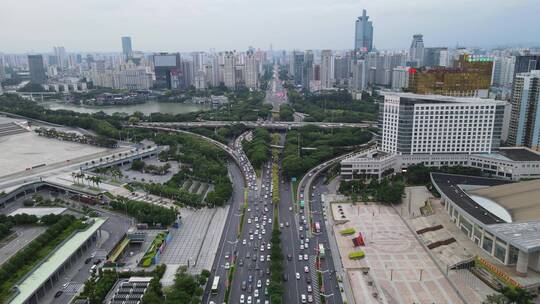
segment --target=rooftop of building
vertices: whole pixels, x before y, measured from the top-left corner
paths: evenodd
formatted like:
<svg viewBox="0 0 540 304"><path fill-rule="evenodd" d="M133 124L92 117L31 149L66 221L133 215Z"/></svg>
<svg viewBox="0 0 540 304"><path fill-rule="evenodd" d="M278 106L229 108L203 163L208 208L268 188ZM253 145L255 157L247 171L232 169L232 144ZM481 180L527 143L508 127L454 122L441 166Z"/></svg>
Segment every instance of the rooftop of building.
<svg viewBox="0 0 540 304"><path fill-rule="evenodd" d="M515 147L507 148L499 148L498 153L513 161L540 161L540 153L539 153L527 148L519 147L513 148Z"/></svg>
<svg viewBox="0 0 540 304"><path fill-rule="evenodd" d="M471 97L459 97L439 95L429 94L419 94L404 92L381 92L385 96L397 96L406 100L411 101L415 103L444 103L442 102L451 103L490 103L500 105L505 105L507 102L499 100L485 98Z"/></svg>
<svg viewBox="0 0 540 304"><path fill-rule="evenodd" d="M439 173L431 173L432 180L445 195L460 208L482 223L487 225L494 224L505 223L505 221L484 207L474 200L462 189L461 185L478 186L482 186L487 187L506 184L510 183L510 181L491 178L480 177Z"/></svg>
<svg viewBox="0 0 540 304"><path fill-rule="evenodd" d="M512 222L517 222L536 221L540 220L540 205L538 199L540 196L540 179L500 185L468 191L469 194L473 195L477 195L491 200L508 211L508 212L512 218Z"/></svg>
<svg viewBox="0 0 540 304"><path fill-rule="evenodd" d="M540 180L533 180L513 183L508 181L489 178L437 173L431 173L432 179L443 193L458 206L477 220L486 225L486 229L499 238L521 250L528 252L540 250L540 206L536 198L540 196ZM509 218L504 217L506 212Z"/></svg>
<svg viewBox="0 0 540 304"><path fill-rule="evenodd" d="M24 303L63 265L67 259L71 256L104 224L107 219L105 218L94 218L94 222L83 231L79 231L74 234L67 240L59 246L26 276L22 279L20 283L16 286L19 292L9 303L12 304Z"/></svg>
<svg viewBox="0 0 540 304"><path fill-rule="evenodd" d="M31 208L19 208L14 211L8 215L13 216L19 214L23 214L34 215L38 217L39 218L45 215L53 214L57 215L62 213L66 211L67 209L68 208L58 207L35 207Z"/></svg>

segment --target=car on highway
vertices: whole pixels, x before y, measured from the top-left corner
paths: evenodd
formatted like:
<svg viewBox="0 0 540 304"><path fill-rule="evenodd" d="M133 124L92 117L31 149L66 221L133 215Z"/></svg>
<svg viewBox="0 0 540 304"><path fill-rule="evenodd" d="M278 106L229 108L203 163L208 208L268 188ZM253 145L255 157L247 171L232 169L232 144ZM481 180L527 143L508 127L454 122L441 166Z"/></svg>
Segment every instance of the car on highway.
<svg viewBox="0 0 540 304"><path fill-rule="evenodd" d="M244 259L240 258L242 259L239 259L239 266L243 266L244 264Z"/></svg>
<svg viewBox="0 0 540 304"><path fill-rule="evenodd" d="M308 266L304 266L304 272L307 273L309 272L309 267Z"/></svg>
<svg viewBox="0 0 540 304"><path fill-rule="evenodd" d="M308 294L307 298L307 302L310 303L314 302L313 301L313 296L310 294Z"/></svg>
<svg viewBox="0 0 540 304"><path fill-rule="evenodd" d="M248 282L251 283L253 282L253 277L254 276L250 275L248 277Z"/></svg>
<svg viewBox="0 0 540 304"><path fill-rule="evenodd" d="M269 253L267 256L267 261L270 262L271 255Z"/></svg>
<svg viewBox="0 0 540 304"><path fill-rule="evenodd" d="M230 267L230 266L229 262L227 262L224 267L225 269L229 269Z"/></svg>
<svg viewBox="0 0 540 304"><path fill-rule="evenodd" d="M306 260L307 262L308 258L308 254L304 254L303 258L304 256L304 260Z"/></svg>
<svg viewBox="0 0 540 304"><path fill-rule="evenodd" d="M299 274L297 271L295 275L297 280L301 279L300 278L300 273Z"/></svg>
<svg viewBox="0 0 540 304"><path fill-rule="evenodd" d="M286 227L289 227L289 222L287 222L285 223Z"/></svg>
<svg viewBox="0 0 540 304"><path fill-rule="evenodd" d="M303 295L302 293L301 298L301 303L306 303L307 299L304 293Z"/></svg>
<svg viewBox="0 0 540 304"><path fill-rule="evenodd" d="M247 300L247 304L252 304L252 297L250 296L248 296Z"/></svg>
<svg viewBox="0 0 540 304"><path fill-rule="evenodd" d="M260 258L260 262L264 262L264 258L265 259L264 255L261 255Z"/></svg>
<svg viewBox="0 0 540 304"><path fill-rule="evenodd" d="M248 244L247 243L246 239L243 239L242 244L244 245Z"/></svg>
<svg viewBox="0 0 540 304"><path fill-rule="evenodd" d="M312 286L308 284L307 287L308 294L309 293L313 292L312 291Z"/></svg>
<svg viewBox="0 0 540 304"><path fill-rule="evenodd" d="M225 259L229 259L230 255L229 251L228 253L227 251L225 254Z"/></svg>
<svg viewBox="0 0 540 304"><path fill-rule="evenodd" d="M267 278L266 281L266 286L269 286L270 284L270 279Z"/></svg>
<svg viewBox="0 0 540 304"><path fill-rule="evenodd" d="M255 289L254 293L254 297L257 298L259 297L259 290L257 289Z"/></svg>
<svg viewBox="0 0 540 304"><path fill-rule="evenodd" d="M271 245L269 242L267 245L267 249L270 250L271 249Z"/></svg>
<svg viewBox="0 0 540 304"><path fill-rule="evenodd" d="M245 303L245 297L243 293L240 297L240 302L241 304Z"/></svg>
<svg viewBox="0 0 540 304"><path fill-rule="evenodd" d="M261 288L262 286L262 284L261 280L258 280L257 283L257 288Z"/></svg>
<svg viewBox="0 0 540 304"><path fill-rule="evenodd" d="M249 237L250 240L253 240L254 238L254 237L252 233Z"/></svg>
<svg viewBox="0 0 540 304"><path fill-rule="evenodd" d="M304 249L304 245L302 244L300 244L300 250L303 250Z"/></svg>
<svg viewBox="0 0 540 304"><path fill-rule="evenodd" d="M261 244L260 249L261 252L265 250L265 248L263 244L262 246Z"/></svg>
<svg viewBox="0 0 540 304"><path fill-rule="evenodd" d="M303 258L302 254L299 254L298 259L300 261L304 260L303 259Z"/></svg>
<svg viewBox="0 0 540 304"><path fill-rule="evenodd" d="M284 224L282 223L280 223L280 228L284 228Z"/></svg>
<svg viewBox="0 0 540 304"><path fill-rule="evenodd" d="M259 241L260 240L262 239L262 235L260 233L258 236Z"/></svg>

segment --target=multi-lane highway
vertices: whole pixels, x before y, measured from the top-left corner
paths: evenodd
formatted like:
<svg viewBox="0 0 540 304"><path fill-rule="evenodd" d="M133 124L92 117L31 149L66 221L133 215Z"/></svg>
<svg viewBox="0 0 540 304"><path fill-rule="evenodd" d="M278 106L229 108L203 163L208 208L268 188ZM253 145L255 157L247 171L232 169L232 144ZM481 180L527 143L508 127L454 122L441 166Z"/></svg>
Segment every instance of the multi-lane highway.
<svg viewBox="0 0 540 304"><path fill-rule="evenodd" d="M284 89L282 81L278 78L278 67L276 64L273 68L273 78L270 80L268 88L266 92L265 101L266 103L270 103L273 107L272 112L279 112L281 105L287 102L287 91Z"/></svg>

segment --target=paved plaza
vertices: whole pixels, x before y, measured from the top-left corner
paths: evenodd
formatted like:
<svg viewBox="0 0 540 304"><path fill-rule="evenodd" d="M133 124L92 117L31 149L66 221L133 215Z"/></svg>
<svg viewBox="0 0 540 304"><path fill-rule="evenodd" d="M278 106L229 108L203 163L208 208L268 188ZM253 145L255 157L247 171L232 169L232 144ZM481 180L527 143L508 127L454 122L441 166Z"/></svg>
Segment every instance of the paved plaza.
<svg viewBox="0 0 540 304"><path fill-rule="evenodd" d="M339 220L346 220L345 224L335 225L334 230L343 264L349 275L356 303L463 303L448 281L394 210L388 206L359 204L355 206L347 203L336 203L331 205L333 215L339 214ZM366 246L353 248L352 238L357 236L360 231L365 239ZM365 258L358 260L349 260L348 254L362 249L365 253ZM342 236L339 231L346 228L354 228L357 232L352 236ZM339 205L342 209L346 219L342 218L338 210Z"/></svg>

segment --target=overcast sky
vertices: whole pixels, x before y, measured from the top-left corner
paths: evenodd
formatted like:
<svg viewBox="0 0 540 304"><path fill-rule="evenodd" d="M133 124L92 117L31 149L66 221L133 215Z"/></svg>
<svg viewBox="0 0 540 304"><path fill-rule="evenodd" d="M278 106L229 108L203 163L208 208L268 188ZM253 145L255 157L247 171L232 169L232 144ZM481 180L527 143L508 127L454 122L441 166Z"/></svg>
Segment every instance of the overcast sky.
<svg viewBox="0 0 540 304"><path fill-rule="evenodd" d="M467 46L494 46L506 44L540 44L540 21L537 16L540 9L540 0L0 0L0 52L49 52L54 45L64 45L68 51L121 51L120 37L124 35L132 36L134 50L151 51L206 51L212 48L218 50L244 50L250 46L267 50L272 42L274 49L349 49L353 46L354 22L365 7L374 25L374 44L379 49L408 49L413 33L423 33L426 46L454 46L458 43Z"/></svg>

